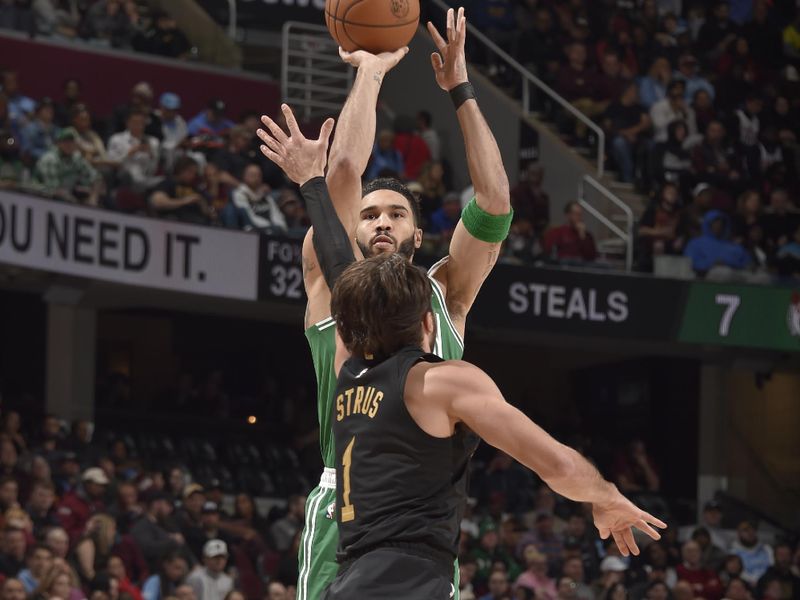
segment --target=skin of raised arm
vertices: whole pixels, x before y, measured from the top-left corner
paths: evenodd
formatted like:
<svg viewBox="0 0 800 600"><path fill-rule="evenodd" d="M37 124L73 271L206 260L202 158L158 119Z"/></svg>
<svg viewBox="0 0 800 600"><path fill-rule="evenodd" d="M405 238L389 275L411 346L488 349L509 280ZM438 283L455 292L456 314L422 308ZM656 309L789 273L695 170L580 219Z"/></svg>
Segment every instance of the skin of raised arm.
<svg viewBox="0 0 800 600"><path fill-rule="evenodd" d="M346 231L354 233L357 222L361 198L361 177L366 169L374 145L376 129L376 108L379 94L384 77L408 52L408 48L404 47L393 53L372 54L360 50L349 54L340 49L341 59L357 68L355 82L339 117L334 140L331 148L326 179L333 204Z"/></svg>
<svg viewBox="0 0 800 600"><path fill-rule="evenodd" d="M509 184L497 143L475 99L469 99L458 108L457 116L464 139L470 176L475 190L476 200L481 209L492 215L504 215L511 211ZM435 275L445 288L448 308L458 329L463 333L466 316L483 282L489 274L497 260L501 244L483 242L473 237L459 220L451 241L448 261ZM451 8L447 16L447 41L442 37L432 23L428 23L428 30L438 50L431 55L432 65L437 82L444 91L449 91L468 81L464 48L466 33L466 21L463 8L459 8L457 15Z"/></svg>

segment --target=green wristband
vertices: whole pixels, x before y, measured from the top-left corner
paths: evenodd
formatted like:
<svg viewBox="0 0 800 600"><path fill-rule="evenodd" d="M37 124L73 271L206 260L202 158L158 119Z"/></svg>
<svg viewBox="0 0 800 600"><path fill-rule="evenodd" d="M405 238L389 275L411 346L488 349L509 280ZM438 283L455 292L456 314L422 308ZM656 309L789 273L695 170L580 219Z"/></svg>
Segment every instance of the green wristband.
<svg viewBox="0 0 800 600"><path fill-rule="evenodd" d="M513 209L508 213L504 215L493 215L486 212L478 205L475 197L473 197L463 210L461 217L462 222L469 233L478 240L490 243L498 243L504 241L508 235L514 212Z"/></svg>

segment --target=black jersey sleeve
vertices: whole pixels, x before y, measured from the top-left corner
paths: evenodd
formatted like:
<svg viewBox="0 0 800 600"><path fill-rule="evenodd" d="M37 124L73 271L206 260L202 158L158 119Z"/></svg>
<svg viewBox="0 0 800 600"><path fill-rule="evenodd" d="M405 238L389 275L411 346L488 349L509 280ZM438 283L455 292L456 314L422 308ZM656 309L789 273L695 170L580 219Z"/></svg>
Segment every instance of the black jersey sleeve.
<svg viewBox="0 0 800 600"><path fill-rule="evenodd" d="M346 268L356 260L349 237L334 209L324 177L317 177L308 181L300 188L313 228L312 240L327 286L332 290L337 279Z"/></svg>

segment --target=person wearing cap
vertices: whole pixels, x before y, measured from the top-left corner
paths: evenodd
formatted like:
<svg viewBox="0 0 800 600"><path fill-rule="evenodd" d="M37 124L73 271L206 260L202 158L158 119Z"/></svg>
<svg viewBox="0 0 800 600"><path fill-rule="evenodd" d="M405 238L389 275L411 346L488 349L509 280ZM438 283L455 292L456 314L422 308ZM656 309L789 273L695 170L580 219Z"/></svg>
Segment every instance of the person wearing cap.
<svg viewBox="0 0 800 600"><path fill-rule="evenodd" d="M754 587L758 581L775 562L773 549L770 545L760 541L756 527L751 521L742 520L737 527L737 538L731 547L731 552L741 558L744 568L741 578Z"/></svg>
<svg viewBox="0 0 800 600"><path fill-rule="evenodd" d="M196 483L191 483L184 488L182 495L182 507L175 512L175 520L184 538L190 546L193 539L203 538L202 517L202 510L206 500L203 486Z"/></svg>
<svg viewBox="0 0 800 600"><path fill-rule="evenodd" d="M97 205L102 183L97 172L83 157L77 148L77 133L73 128L69 127L59 131L55 139L56 146L44 153L36 163L34 170L34 180L42 187L44 191L60 199L71 202L79 202L90 205Z"/></svg>
<svg viewBox="0 0 800 600"><path fill-rule="evenodd" d="M179 113L181 106L181 99L176 93L166 92L160 96L158 114L161 120L162 134L162 152L165 170L170 171L178 153L188 134L187 123Z"/></svg>
<svg viewBox="0 0 800 600"><path fill-rule="evenodd" d="M215 502L206 500L202 507L200 520L201 528L199 532L195 530L191 530L192 536L186 538L186 542L193 554L197 560L202 560L204 546L210 540L222 540L229 544L233 542L232 537L225 531L221 527L221 517L219 505Z"/></svg>
<svg viewBox="0 0 800 600"><path fill-rule="evenodd" d="M680 56L678 63L678 70L673 74L674 79L682 80L686 83L685 97L686 103L691 102L697 92L701 90L708 93L712 101L715 99L715 88L706 78L699 74L699 64L697 59L692 54L687 53Z"/></svg>
<svg viewBox="0 0 800 600"><path fill-rule="evenodd" d="M153 108L154 91L151 85L146 81L142 81L133 86L128 103L116 106L110 123L111 127L107 133L107 137L126 129L128 115L135 111L147 115L147 123L145 127L145 134L154 137L160 141L162 134L162 128L160 119Z"/></svg>
<svg viewBox="0 0 800 600"><path fill-rule="evenodd" d="M194 589L197 600L224 600L225 596L233 589L233 579L224 571L228 560L228 551L227 544L222 539L210 539L204 545L202 551L202 566L198 565L187 577L186 583Z"/></svg>
<svg viewBox="0 0 800 600"><path fill-rule="evenodd" d="M279 191L278 196L277 203L285 219L288 233L291 235L294 233L303 234L307 231L309 226L308 217L302 204L295 190L287 187Z"/></svg>
<svg viewBox="0 0 800 600"><path fill-rule="evenodd" d="M149 490L145 495L145 511L142 517L131 527L130 534L139 546L151 572L155 571L160 563L163 556L167 553L181 549L185 542L182 534L171 531L171 525L168 520L173 511L173 506L170 497L165 492L157 490Z"/></svg>
<svg viewBox="0 0 800 600"><path fill-rule="evenodd" d="M34 160L38 160L45 152L54 146L57 129L54 123L55 114L53 101L49 98L43 98L37 106L34 117L22 128L21 141L22 150L26 155Z"/></svg>
<svg viewBox="0 0 800 600"><path fill-rule="evenodd" d="M84 534L86 525L90 517L96 513L105 511L105 500L109 479L103 470L98 467L91 467L84 471L81 478L81 485L75 490L66 493L58 505L58 515L62 526L67 532L73 544Z"/></svg>
<svg viewBox="0 0 800 600"><path fill-rule="evenodd" d="M215 99L210 101L207 108L196 115L188 124L188 134L191 136L208 135L214 137L220 137L233 127L234 123L225 116L226 106L224 101L219 99Z"/></svg>

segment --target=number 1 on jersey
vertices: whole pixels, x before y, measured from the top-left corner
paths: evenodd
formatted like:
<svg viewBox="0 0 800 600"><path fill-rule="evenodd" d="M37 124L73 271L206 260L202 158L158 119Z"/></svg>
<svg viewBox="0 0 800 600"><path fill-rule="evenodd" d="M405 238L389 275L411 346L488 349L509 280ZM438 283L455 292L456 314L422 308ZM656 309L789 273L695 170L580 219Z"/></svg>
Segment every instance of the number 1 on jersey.
<svg viewBox="0 0 800 600"><path fill-rule="evenodd" d="M350 480L350 471L352 460L352 453L355 440L354 435L343 453L342 463L343 471L343 505L341 508L341 522L347 522L352 521L355 517L354 507L350 502L350 493L351 489Z"/></svg>

